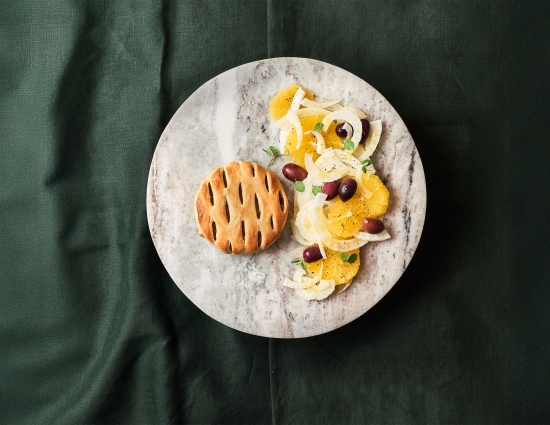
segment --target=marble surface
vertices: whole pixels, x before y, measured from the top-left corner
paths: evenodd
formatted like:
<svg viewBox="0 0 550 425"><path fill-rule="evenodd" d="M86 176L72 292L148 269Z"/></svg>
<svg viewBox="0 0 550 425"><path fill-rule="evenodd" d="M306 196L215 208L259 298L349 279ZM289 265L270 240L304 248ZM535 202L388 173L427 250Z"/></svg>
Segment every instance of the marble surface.
<svg viewBox="0 0 550 425"><path fill-rule="evenodd" d="M396 283L410 262L420 239L426 211L426 188L422 164L413 140L401 118L385 98L367 83L347 71L323 62L299 58L276 58L246 64L230 70L207 82L188 98L175 114L161 136L151 164L147 190L147 216L153 241L162 261L173 280L188 298L204 312L221 323L247 333L269 337L286 338L307 337L327 332L342 326L362 315L378 302ZM201 182L215 167L240 159L267 167L268 157L262 150L271 145L279 146L279 131L273 124L268 112L269 101L278 91L294 82L312 91L318 97L343 100L342 104L357 107L365 112L370 120L383 120L383 130L380 143L373 157L373 163L390 192L390 204L384 220L392 238L382 242L370 243L361 249L361 268L352 285L342 294L334 294L322 301L306 301L298 297L293 290L281 285L285 277L292 278L294 267L289 261L288 252L300 245L291 239L288 221L278 241L265 251L252 255L225 255L199 236L194 217L193 198ZM280 173L286 159L278 158L269 168L278 175L292 204L294 189Z"/></svg>

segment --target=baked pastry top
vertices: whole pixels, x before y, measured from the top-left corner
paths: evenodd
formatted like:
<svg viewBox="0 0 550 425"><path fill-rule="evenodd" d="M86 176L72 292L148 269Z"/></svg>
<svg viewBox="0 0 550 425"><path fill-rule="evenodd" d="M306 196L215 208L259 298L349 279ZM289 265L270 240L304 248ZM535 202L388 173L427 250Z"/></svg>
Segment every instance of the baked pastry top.
<svg viewBox="0 0 550 425"><path fill-rule="evenodd" d="M241 161L229 163L215 169L203 180L195 197L195 216L199 230L199 235L205 238L223 252L235 254L260 252L265 249L278 239L288 216L288 201L285 191L276 175L257 164Z"/></svg>

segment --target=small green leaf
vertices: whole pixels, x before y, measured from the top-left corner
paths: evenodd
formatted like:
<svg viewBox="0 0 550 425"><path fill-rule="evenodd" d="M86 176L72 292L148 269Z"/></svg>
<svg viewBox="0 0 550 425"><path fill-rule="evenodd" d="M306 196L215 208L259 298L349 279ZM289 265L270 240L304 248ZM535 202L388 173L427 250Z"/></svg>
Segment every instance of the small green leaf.
<svg viewBox="0 0 550 425"><path fill-rule="evenodd" d="M343 262L347 262L349 261L350 255L346 253L342 253L341 255L340 253L340 258Z"/></svg>
<svg viewBox="0 0 550 425"><path fill-rule="evenodd" d="M372 163L373 162L369 159L365 159L367 160L362 161L362 169L363 173L367 174L367 166L371 165Z"/></svg>
<svg viewBox="0 0 550 425"><path fill-rule="evenodd" d="M345 149L351 151L353 150L355 146L353 142L349 139L344 139L344 145Z"/></svg>
<svg viewBox="0 0 550 425"><path fill-rule="evenodd" d="M313 130L318 132L323 130L324 124L321 122L317 122L319 123L316 123L313 129Z"/></svg>
<svg viewBox="0 0 550 425"><path fill-rule="evenodd" d="M322 187L320 186L312 186L312 191L313 195L316 195L322 191Z"/></svg>
<svg viewBox="0 0 550 425"><path fill-rule="evenodd" d="M276 157L281 156L281 153L273 146L269 146L269 151L264 149L261 149L270 157L270 161L267 166L271 165L271 164Z"/></svg>
<svg viewBox="0 0 550 425"><path fill-rule="evenodd" d="M346 253L342 253L341 255L340 253L340 258L343 262L354 263L357 259L357 254L354 253L350 255L351 254Z"/></svg>
<svg viewBox="0 0 550 425"><path fill-rule="evenodd" d="M301 181L296 181L294 185L296 190L299 192L304 192L305 190L305 186L303 182Z"/></svg>
<svg viewBox="0 0 550 425"><path fill-rule="evenodd" d="M300 265L303 269L303 270L307 271L306 267L303 260L299 258L295 258L297 259L292 260L292 263L296 265Z"/></svg>

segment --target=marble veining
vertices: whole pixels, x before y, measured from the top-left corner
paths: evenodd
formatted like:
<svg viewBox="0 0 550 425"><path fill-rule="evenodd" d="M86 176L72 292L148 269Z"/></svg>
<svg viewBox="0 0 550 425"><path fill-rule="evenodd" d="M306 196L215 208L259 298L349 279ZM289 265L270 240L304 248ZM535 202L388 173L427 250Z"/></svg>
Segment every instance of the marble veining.
<svg viewBox="0 0 550 425"><path fill-rule="evenodd" d="M282 338L306 337L330 331L346 324L363 314L379 301L398 280L411 260L420 239L426 211L426 189L423 168L413 140L401 118L384 97L368 84L347 71L320 61L297 58L276 58L246 64L230 70L205 83L179 108L160 137L151 165L147 190L147 216L152 239L162 261L173 280L188 298L214 319L240 331L262 336ZM392 238L386 241L368 244L361 249L361 268L352 285L342 294L334 294L322 301L304 301L282 283L284 277L292 277L294 267L290 262L287 253L299 245L291 239L288 221L277 242L261 253L237 256L224 254L199 236L194 217L193 198L201 182L212 169L234 160L246 160L267 167L268 157L261 149L271 145L278 146L279 133L268 114L268 101L281 89L293 83L304 86L320 97L327 99L343 99L343 104L357 107L365 112L370 120L383 120L383 130L380 143L372 159L378 173L390 191L390 205L383 219ZM292 204L294 189L281 173L285 160L279 157L269 168L278 175Z"/></svg>

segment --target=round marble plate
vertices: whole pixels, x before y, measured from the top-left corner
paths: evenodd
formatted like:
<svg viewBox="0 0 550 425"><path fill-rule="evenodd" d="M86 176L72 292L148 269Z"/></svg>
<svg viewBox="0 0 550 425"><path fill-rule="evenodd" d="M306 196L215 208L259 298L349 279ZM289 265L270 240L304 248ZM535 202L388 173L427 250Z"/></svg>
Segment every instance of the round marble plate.
<svg viewBox="0 0 550 425"><path fill-rule="evenodd" d="M221 323L244 332L267 337L286 338L306 337L324 333L340 327L362 315L379 301L398 280L411 260L420 238L425 216L426 190L423 168L414 143L403 121L384 97L368 84L347 71L321 61L299 58L274 58L246 64L223 73L204 84L187 99L175 114L160 137L151 165L147 190L147 208L148 222L153 241L162 261L173 280L188 298L207 314ZM291 264L287 253L300 245L292 239L288 221L278 241L266 250L258 254L237 256L224 254L198 235L194 214L193 198L201 182L214 168L235 160L254 162L266 167L270 159L262 149L279 145L279 131L273 124L268 112L269 101L278 91L293 83L301 85L324 99L343 99L342 104L357 107L366 113L370 120L383 120L383 130L380 143L373 157L374 166L390 192L390 204L384 220L392 238L382 242L370 243L361 249L361 268L352 285L342 294L334 293L323 301L305 301L281 283L285 277L292 278L295 265ZM280 173L286 159L278 157L269 168L280 177L292 206L294 188Z"/></svg>

